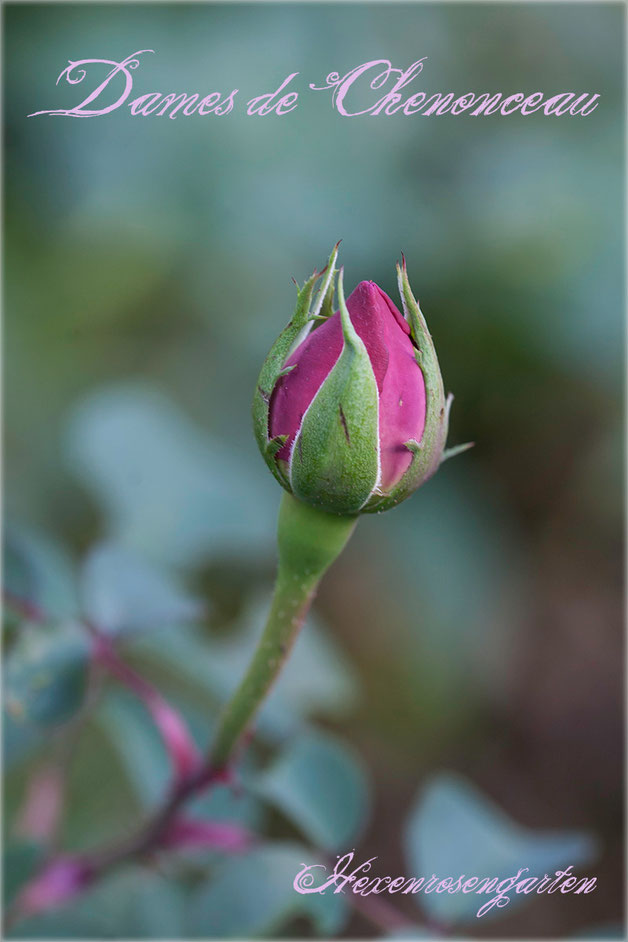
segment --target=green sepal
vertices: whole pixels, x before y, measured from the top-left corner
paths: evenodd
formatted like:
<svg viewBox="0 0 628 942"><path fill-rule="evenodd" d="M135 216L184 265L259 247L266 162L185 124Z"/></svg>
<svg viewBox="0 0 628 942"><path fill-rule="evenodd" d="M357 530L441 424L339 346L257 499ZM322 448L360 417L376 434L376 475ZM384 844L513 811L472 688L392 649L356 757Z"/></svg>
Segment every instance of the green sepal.
<svg viewBox="0 0 628 942"><path fill-rule="evenodd" d="M344 342L340 356L318 391L306 412L293 447L290 468L290 483L295 496L329 513L354 514L361 510L376 486L379 474L378 425L378 393L374 372L365 346L353 327L345 302L342 269L338 281L338 294Z"/></svg>
<svg viewBox="0 0 628 942"><path fill-rule="evenodd" d="M290 350L299 333L303 330L307 323L314 285L319 275L315 271L298 292L296 305L292 320L281 333L273 345L262 366L253 400L253 423L256 439L261 452L265 456L268 439L268 419L271 394Z"/></svg>
<svg viewBox="0 0 628 942"><path fill-rule="evenodd" d="M449 410L452 397L445 398L443 383L437 356L431 336L424 317L410 287L404 257L402 265L397 264L398 285L404 312L415 348L416 361L424 377L426 401L426 411L425 426L419 447L413 447L411 442L405 444L413 453L411 464L396 486L386 495L374 493L363 512L381 512L394 506L407 497L431 476L439 466L447 438Z"/></svg>
<svg viewBox="0 0 628 942"><path fill-rule="evenodd" d="M335 266L340 242L337 242L333 249L327 264L320 276L324 276L323 281L318 291L316 299L310 314L310 320L319 320L322 316L325 320L333 311L333 298L335 290L335 276L337 273Z"/></svg>
<svg viewBox="0 0 628 942"><path fill-rule="evenodd" d="M461 444L445 449L441 457L440 464L465 452L471 449L476 444L473 442L466 442L468 443Z"/></svg>
<svg viewBox="0 0 628 942"><path fill-rule="evenodd" d="M322 321L326 320L333 315L334 311L333 301L335 292L335 281L332 277L326 292L323 296L320 311L313 316L318 320Z"/></svg>
<svg viewBox="0 0 628 942"><path fill-rule="evenodd" d="M319 316L321 309L325 309L326 300L329 293L333 296L335 265L339 242L332 251L327 265L322 272L315 271L300 289L297 285L297 301L292 319L274 343L261 369L253 399L252 410L254 432L259 449L270 470L283 487L290 489L289 482L284 470L279 466L275 456L281 445L270 449L269 428L269 409L272 392L280 376L285 375L294 368L283 366L291 351L297 344L301 335L311 328L314 318ZM323 276L323 282L312 309L312 301L315 284Z"/></svg>
<svg viewBox="0 0 628 942"><path fill-rule="evenodd" d="M277 453L283 446L288 439L288 435L280 435L268 440L265 447L264 456L266 463L278 482L284 487L289 490L289 481L286 473L284 470L284 462L278 462L275 457Z"/></svg>
<svg viewBox="0 0 628 942"><path fill-rule="evenodd" d="M421 443L413 439L404 443L404 447L408 449L415 456L420 450L422 446Z"/></svg>
<svg viewBox="0 0 628 942"><path fill-rule="evenodd" d="M268 441L265 449L267 457L273 457L283 446L288 439L288 435L279 435Z"/></svg>

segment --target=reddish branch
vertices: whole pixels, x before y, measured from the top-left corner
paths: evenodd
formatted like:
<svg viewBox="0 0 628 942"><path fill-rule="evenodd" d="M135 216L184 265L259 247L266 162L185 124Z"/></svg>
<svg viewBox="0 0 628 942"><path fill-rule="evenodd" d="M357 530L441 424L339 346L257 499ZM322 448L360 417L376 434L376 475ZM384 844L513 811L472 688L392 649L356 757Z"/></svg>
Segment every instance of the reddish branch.
<svg viewBox="0 0 628 942"><path fill-rule="evenodd" d="M104 635L93 625L82 622L92 640L91 669L104 670L134 693L147 708L168 752L172 767L171 783L163 806L129 838L100 850L79 855L55 854L23 889L8 915L9 923L68 901L77 895L116 865L126 860L149 855L162 848L170 848L202 843L233 850L241 849L249 843L251 837L245 830L234 825L211 828L211 822L201 822L180 818L179 811L191 796L201 793L213 783L230 781L228 770L210 768L198 749L182 717L154 687L120 658L111 639ZM43 623L48 620L41 607L5 591L4 602L18 615L30 621ZM33 830L32 815L28 800L25 809L29 817L28 827ZM59 776L55 785L62 788L63 779Z"/></svg>
<svg viewBox="0 0 628 942"><path fill-rule="evenodd" d="M182 717L153 686L120 658L111 640L88 622L83 623L93 642L91 668L104 670L134 693L146 706L162 738L172 764L171 784L163 806L130 837L99 850L73 855L60 853L52 856L35 877L25 885L4 918L6 929L20 920L68 902L79 895L113 868L126 861L148 857L161 850L193 846L213 846L232 852L242 850L252 843L253 835L237 825L188 819L182 813L183 807L190 798L201 793L213 784L233 782L230 768L212 768L198 750ZM412 929L415 925L382 899L364 898L351 894L353 907L371 922L386 931ZM40 607L11 593L3 592L4 601L17 614L29 621L41 623L49 621ZM77 719L76 729L82 728L83 715ZM62 789L64 780L62 774L56 782ZM250 733L244 737L243 746L249 743Z"/></svg>

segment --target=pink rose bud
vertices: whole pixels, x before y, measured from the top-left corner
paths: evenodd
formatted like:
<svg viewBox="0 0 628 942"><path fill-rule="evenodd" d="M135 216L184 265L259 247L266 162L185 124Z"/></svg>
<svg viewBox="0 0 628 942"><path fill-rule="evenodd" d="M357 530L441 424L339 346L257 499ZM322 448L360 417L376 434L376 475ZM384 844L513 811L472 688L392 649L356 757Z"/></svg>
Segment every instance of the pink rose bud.
<svg viewBox="0 0 628 942"><path fill-rule="evenodd" d="M177 780L184 781L199 773L202 763L202 757L181 715L157 692L153 692L150 696L145 696L145 702L159 731L170 758Z"/></svg>
<svg viewBox="0 0 628 942"><path fill-rule="evenodd" d="M389 297L373 282L362 281L354 290L347 301L347 310L357 334L364 343L377 384L379 411L379 424L380 487L386 491L399 482L412 461L412 454L404 444L409 440L420 441L424 431L426 402L424 377L417 363L408 325ZM341 354L343 346L342 324L339 310L326 320L304 340L286 361L286 367L295 366L294 370L279 378L270 398L270 437L287 434L287 440L277 454L277 459L289 463L292 447L306 411Z"/></svg>
<svg viewBox="0 0 628 942"><path fill-rule="evenodd" d="M451 397L446 400L436 353L427 326L410 288L405 265L397 267L399 287L405 318L383 290L369 280L359 283L345 304L341 272L338 282L339 310L333 313L336 247L324 273L313 275L299 293L295 315L270 352L261 372L254 402L254 418L258 443L266 462L282 485L297 497L330 513L352 514L385 510L400 502L434 473L443 459ZM311 304L315 281L324 278L315 303Z"/></svg>

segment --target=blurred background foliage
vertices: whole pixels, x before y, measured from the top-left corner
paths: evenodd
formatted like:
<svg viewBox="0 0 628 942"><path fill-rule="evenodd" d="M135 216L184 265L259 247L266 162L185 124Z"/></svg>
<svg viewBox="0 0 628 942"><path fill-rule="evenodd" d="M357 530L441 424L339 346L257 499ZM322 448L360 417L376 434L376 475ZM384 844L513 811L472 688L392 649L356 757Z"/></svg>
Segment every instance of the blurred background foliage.
<svg viewBox="0 0 628 942"><path fill-rule="evenodd" d="M378 872L459 871L583 862L600 879L597 892L584 897L544 896L502 909L495 924L440 905L462 906L472 897L393 898L409 921L459 925L476 937L558 937L620 920L622 904L622 419L624 200L623 14L620 4L384 4L351 5L5 4L5 488L7 587L43 607L51 619L41 628L8 617L7 826L9 882L19 885L38 857L19 834L28 779L60 746L85 693L86 646L72 619L81 610L121 637L121 651L185 713L201 744L208 741L217 706L234 686L261 624L274 570L274 522L280 493L256 452L249 419L250 397L263 356L294 308L294 285L322 263L339 237L347 286L372 278L395 298L394 263L402 250L437 346L447 389L454 391L451 442L475 439L476 449L450 463L402 509L361 522L351 544L326 579L293 661L261 716L239 799L222 788L200 802L202 814L240 821L266 837L248 856L165 861L116 874L76 905L13 932L52 937L192 937L260 934L366 936L382 932L339 897L297 897L290 884L302 861L355 848L361 858L378 855ZM68 763L62 846L83 849L128 829L163 792L166 760L145 712L112 683L91 714ZM429 55L416 91L599 92L599 108L587 118L533 116L342 118L308 84L381 56L402 67ZM126 109L88 121L26 116L33 111L76 103L81 88L53 84L69 59L123 57L146 47L132 93L241 91L227 117L132 118ZM300 107L286 117L246 118L242 104L299 71ZM496 843L499 859L468 854Z"/></svg>

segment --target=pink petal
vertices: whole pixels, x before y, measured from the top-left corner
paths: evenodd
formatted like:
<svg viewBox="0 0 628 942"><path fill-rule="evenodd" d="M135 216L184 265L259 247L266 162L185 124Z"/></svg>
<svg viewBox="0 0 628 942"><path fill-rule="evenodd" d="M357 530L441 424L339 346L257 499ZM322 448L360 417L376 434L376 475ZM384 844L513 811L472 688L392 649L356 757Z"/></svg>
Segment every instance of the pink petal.
<svg viewBox="0 0 628 942"><path fill-rule="evenodd" d="M347 306L351 319L369 354L379 392L379 435L381 470L380 486L385 492L396 484L410 465L412 454L405 446L405 442L412 439L420 442L424 429L426 401L424 378L416 362L408 324L390 298L373 282L364 281L359 284L349 297ZM286 366L296 365L290 373L279 379L271 396L269 430L271 437L285 433L289 439L277 455L288 462L291 447L306 410L340 355L343 343L340 316L337 311L331 318L315 328L287 360Z"/></svg>

